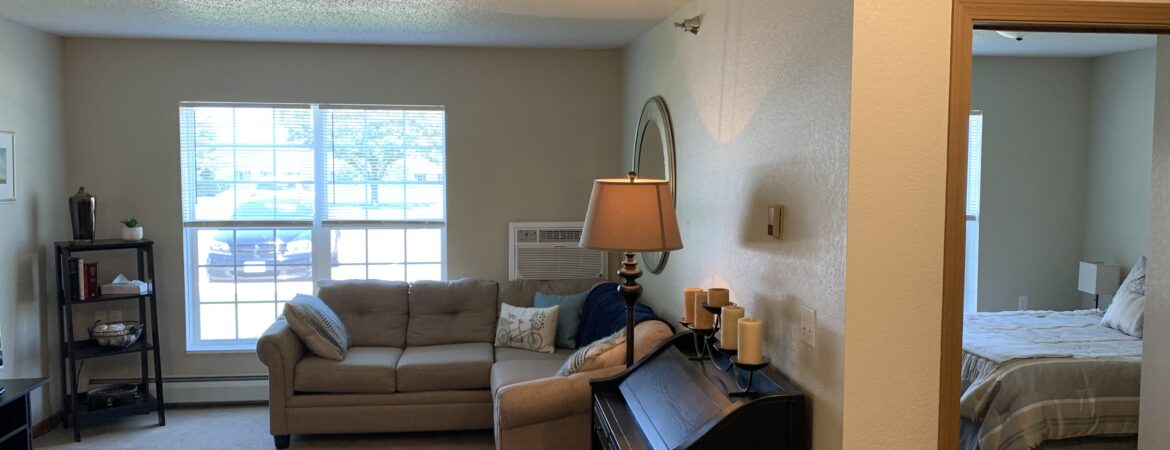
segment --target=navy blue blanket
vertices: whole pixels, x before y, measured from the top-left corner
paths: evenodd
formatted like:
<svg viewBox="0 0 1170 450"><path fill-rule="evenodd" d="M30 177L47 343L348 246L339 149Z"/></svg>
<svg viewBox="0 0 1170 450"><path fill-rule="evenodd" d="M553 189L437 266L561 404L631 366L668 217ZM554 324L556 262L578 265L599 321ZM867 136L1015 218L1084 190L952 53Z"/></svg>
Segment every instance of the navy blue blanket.
<svg viewBox="0 0 1170 450"><path fill-rule="evenodd" d="M626 327L626 308L624 299L618 294L618 283L604 283L594 287L588 294L582 308L581 321L576 340L579 349L597 340L608 336ZM648 320L660 320L673 330L672 326L658 317L651 308L639 302L635 307L635 324Z"/></svg>

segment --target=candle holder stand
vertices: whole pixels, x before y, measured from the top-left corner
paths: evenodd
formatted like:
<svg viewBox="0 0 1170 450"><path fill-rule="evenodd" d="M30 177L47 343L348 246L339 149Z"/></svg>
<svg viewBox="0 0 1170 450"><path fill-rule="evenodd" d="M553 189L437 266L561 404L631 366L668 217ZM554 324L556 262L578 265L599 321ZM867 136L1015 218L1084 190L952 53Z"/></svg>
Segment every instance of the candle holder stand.
<svg viewBox="0 0 1170 450"><path fill-rule="evenodd" d="M739 361L738 357L734 356L731 359L733 365L736 369L736 383L741 392L728 393L732 397L746 397L755 395L757 392L751 390L754 377L754 373L770 365L771 361L769 357L764 356L760 362L756 363L746 363ZM746 385L740 383L739 371L748 371Z"/></svg>

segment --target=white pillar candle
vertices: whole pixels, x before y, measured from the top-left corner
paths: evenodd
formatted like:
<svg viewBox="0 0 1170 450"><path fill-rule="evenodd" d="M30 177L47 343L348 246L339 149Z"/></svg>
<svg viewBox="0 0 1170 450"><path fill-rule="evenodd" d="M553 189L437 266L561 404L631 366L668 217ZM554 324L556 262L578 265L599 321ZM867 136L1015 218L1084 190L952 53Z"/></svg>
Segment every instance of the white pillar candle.
<svg viewBox="0 0 1170 450"><path fill-rule="evenodd" d="M762 362L762 346L763 336L762 321L754 318L747 317L738 320L738 361L749 364L757 364Z"/></svg>
<svg viewBox="0 0 1170 450"><path fill-rule="evenodd" d="M684 288L683 294L684 298L684 309L683 322L693 324L695 320L695 296L697 293L702 291L702 289L693 287Z"/></svg>
<svg viewBox="0 0 1170 450"><path fill-rule="evenodd" d="M728 305L730 303L729 298L729 290L724 288L713 288L708 291L708 301L710 306L716 306L720 307Z"/></svg>
<svg viewBox="0 0 1170 450"><path fill-rule="evenodd" d="M695 294L695 306L694 310L695 317L694 328L699 329L712 329L714 326L714 314L707 311L702 305L706 303L708 299L708 293L705 291L700 291Z"/></svg>
<svg viewBox="0 0 1170 450"><path fill-rule="evenodd" d="M737 349L738 345L738 322L744 315L744 309L738 305L730 304L722 308L722 323L720 344L720 348L727 349Z"/></svg>

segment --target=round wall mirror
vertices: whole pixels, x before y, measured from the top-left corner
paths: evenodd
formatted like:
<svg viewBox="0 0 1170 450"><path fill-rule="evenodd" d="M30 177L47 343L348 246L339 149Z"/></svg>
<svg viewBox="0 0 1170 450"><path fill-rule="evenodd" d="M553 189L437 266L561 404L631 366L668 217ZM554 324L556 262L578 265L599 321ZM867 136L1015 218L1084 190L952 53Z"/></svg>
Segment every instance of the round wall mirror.
<svg viewBox="0 0 1170 450"><path fill-rule="evenodd" d="M672 125L664 99L659 96L652 97L645 103L638 122L633 150L632 169L640 178L668 180L673 203L677 205L677 198L675 164L675 149ZM669 256L669 252L640 252L638 256L643 267L651 273L657 274L663 271Z"/></svg>

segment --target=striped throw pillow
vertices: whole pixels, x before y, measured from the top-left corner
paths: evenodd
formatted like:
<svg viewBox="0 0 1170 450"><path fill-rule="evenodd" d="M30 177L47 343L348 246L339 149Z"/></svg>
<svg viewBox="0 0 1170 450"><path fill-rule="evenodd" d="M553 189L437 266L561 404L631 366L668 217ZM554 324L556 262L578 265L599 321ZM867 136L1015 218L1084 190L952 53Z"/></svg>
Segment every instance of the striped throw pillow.
<svg viewBox="0 0 1170 450"><path fill-rule="evenodd" d="M311 352L320 357L339 361L343 360L349 345L349 333L340 319L322 300L316 297L302 294L298 294L294 299L284 306L284 315L290 326L306 345Z"/></svg>
<svg viewBox="0 0 1170 450"><path fill-rule="evenodd" d="M626 340L624 328L608 336L579 349L568 358L559 370L557 374L561 376L568 376L576 373L599 369L620 363L624 363L625 353L624 345Z"/></svg>

